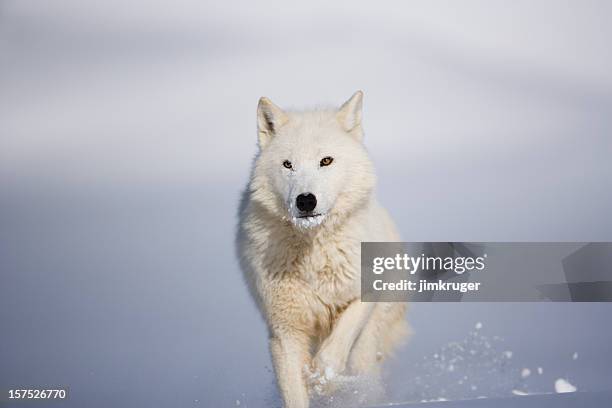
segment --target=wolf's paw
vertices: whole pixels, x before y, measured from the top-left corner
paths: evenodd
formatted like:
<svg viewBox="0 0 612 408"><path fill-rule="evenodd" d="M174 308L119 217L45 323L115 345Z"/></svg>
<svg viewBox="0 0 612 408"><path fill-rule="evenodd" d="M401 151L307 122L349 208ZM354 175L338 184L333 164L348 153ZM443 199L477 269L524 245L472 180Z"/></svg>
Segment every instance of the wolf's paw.
<svg viewBox="0 0 612 408"><path fill-rule="evenodd" d="M307 378L312 390L319 395L328 395L333 392L334 392L337 387L337 383L341 382L344 377L342 374L345 370L346 362L337 358L330 358L325 352L319 352L312 361L310 366L305 367L306 377Z"/></svg>
<svg viewBox="0 0 612 408"><path fill-rule="evenodd" d="M351 399L359 397L360 400L367 396L367 393L361 392L361 378L357 376L353 376L344 374L338 374L329 367L327 369L314 371L312 365L306 365L304 368L305 376L307 380L309 394L314 401L319 401L321 406L329 406L330 401L344 401L349 395ZM359 404L355 403L350 403L346 406L364 405L360 402ZM320 402L327 401L326 405Z"/></svg>
<svg viewBox="0 0 612 408"><path fill-rule="evenodd" d="M312 361L312 368L313 372L317 372L324 376L329 380L331 380L340 374L343 374L346 368L347 359L342 357L338 352L331 351L330 348L322 348L315 356Z"/></svg>
<svg viewBox="0 0 612 408"><path fill-rule="evenodd" d="M339 377L335 371L330 366L322 370L312 365L304 367L305 376L307 380L309 389L314 396L327 396L335 392L337 387L336 383Z"/></svg>

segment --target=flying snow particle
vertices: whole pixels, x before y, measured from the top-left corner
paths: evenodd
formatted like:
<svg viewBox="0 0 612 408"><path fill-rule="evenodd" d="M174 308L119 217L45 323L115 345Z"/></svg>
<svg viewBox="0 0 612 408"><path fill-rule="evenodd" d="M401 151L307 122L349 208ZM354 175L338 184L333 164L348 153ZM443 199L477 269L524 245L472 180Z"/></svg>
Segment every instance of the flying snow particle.
<svg viewBox="0 0 612 408"><path fill-rule="evenodd" d="M538 367L537 370L538 374L541 375L543 374L543 369L542 367Z"/></svg>
<svg viewBox="0 0 612 408"><path fill-rule="evenodd" d="M511 359L513 354L513 352L511 351L506 351L503 353L506 358Z"/></svg>
<svg viewBox="0 0 612 408"><path fill-rule="evenodd" d="M574 352L572 356L573 361L574 360L577 360L578 356L578 353L576 352Z"/></svg>
<svg viewBox="0 0 612 408"><path fill-rule="evenodd" d="M531 374L531 373L530 369L526 368L523 368L521 372L521 376L522 378L526 378L530 376Z"/></svg>
<svg viewBox="0 0 612 408"><path fill-rule="evenodd" d="M570 383L566 380L566 379L560 378L555 381L554 387L555 385L555 391L558 393L571 393L576 391L578 387L576 387Z"/></svg>
<svg viewBox="0 0 612 408"><path fill-rule="evenodd" d="M478 330L482 328L483 326L484 325L480 322L477 322L475 326L476 329Z"/></svg>

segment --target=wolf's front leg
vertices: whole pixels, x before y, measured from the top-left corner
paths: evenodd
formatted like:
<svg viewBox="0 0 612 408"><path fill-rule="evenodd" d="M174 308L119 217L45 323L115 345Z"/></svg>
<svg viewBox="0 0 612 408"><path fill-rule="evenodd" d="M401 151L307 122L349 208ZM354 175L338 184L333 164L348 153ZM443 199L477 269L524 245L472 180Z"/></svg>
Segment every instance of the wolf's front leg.
<svg viewBox="0 0 612 408"><path fill-rule="evenodd" d="M328 378L344 371L346 366L347 360L352 347L368 320L373 309L374 303L365 303L357 299L350 304L337 320L330 335L323 342L313 361L313 369Z"/></svg>
<svg viewBox="0 0 612 408"><path fill-rule="evenodd" d="M407 303L388 303L378 302L375 306L373 311L369 319L351 350L348 364L348 368L352 374L361 374L370 373L378 369L382 360L393 352L396 347L407 338L409 331L408 325L405 316L407 307Z"/></svg>
<svg viewBox="0 0 612 408"><path fill-rule="evenodd" d="M282 331L273 334L270 340L270 347L274 366L279 387L285 408L307 408L309 404L309 399L306 384L304 377L304 368L310 364L309 343L309 339L303 334L298 332Z"/></svg>

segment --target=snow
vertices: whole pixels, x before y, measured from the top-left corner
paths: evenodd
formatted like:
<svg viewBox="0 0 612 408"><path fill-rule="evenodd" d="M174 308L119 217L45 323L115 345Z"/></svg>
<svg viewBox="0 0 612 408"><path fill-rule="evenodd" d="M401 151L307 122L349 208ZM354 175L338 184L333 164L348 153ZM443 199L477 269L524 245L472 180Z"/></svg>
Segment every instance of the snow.
<svg viewBox="0 0 612 408"><path fill-rule="evenodd" d="M538 367L537 370L538 374L541 375L543 374L543 369L542 367Z"/></svg>
<svg viewBox="0 0 612 408"><path fill-rule="evenodd" d="M578 358L578 352L574 352L572 356L573 361L574 360L577 360Z"/></svg>
<svg viewBox="0 0 612 408"><path fill-rule="evenodd" d="M333 368L331 367L326 367L324 371L325 378L328 380L330 380L337 376Z"/></svg>
<svg viewBox="0 0 612 408"><path fill-rule="evenodd" d="M513 389L512 392L515 395L521 396L525 396L529 394L527 392L515 389Z"/></svg>
<svg viewBox="0 0 612 408"><path fill-rule="evenodd" d="M531 374L531 370L527 368L523 368L521 372L521 376L522 378L526 378L530 376Z"/></svg>
<svg viewBox="0 0 612 408"><path fill-rule="evenodd" d="M555 391L558 393L569 393L576 392L577 388L577 387L573 385L567 380L563 378L560 378L555 381L554 387L555 385Z"/></svg>
<svg viewBox="0 0 612 408"><path fill-rule="evenodd" d="M479 330L483 327L483 324L481 322L477 322L475 326L476 329Z"/></svg>

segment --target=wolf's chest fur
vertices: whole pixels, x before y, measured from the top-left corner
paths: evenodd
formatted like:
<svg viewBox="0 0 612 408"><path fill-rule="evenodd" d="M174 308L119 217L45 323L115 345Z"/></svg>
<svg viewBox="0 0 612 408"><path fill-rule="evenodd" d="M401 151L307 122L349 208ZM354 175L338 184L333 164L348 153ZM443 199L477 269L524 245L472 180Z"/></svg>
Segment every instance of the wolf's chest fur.
<svg viewBox="0 0 612 408"><path fill-rule="evenodd" d="M348 304L360 296L360 241L356 239L354 234L345 235L340 231L319 231L316 236L307 236L277 222L258 229L257 233L251 230L249 247L260 254L256 257L262 261L255 270L259 277L259 295L263 302L264 314L270 322L281 323L290 318L292 325L300 327L314 336L325 336L336 318Z"/></svg>
<svg viewBox="0 0 612 408"><path fill-rule="evenodd" d="M320 234L315 237L306 238L290 231L283 238L270 241L269 256L270 261L266 267L270 280L298 280L322 301L330 305L343 304L352 300L359 295L359 260L360 242L353 239L349 239L341 234L335 233Z"/></svg>

